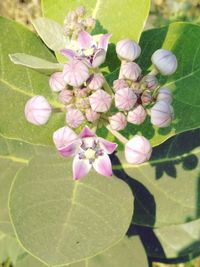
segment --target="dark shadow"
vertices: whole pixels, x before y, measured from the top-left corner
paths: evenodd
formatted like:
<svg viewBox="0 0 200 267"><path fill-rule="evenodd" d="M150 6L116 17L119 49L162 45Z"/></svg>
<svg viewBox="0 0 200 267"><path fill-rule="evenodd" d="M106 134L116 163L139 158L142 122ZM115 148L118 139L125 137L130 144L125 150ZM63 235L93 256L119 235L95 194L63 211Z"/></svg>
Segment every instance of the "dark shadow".
<svg viewBox="0 0 200 267"><path fill-rule="evenodd" d="M155 222L156 210L156 206L155 201L153 196L144 185L143 185L134 179L134 177L130 177L129 174L128 176L122 167L120 167L120 169L115 168L115 166L121 166L121 162L115 154L114 153L111 157L113 168L114 175L128 184L132 191L134 196L134 212L132 220L133 224L136 220L138 224L145 224L153 227Z"/></svg>

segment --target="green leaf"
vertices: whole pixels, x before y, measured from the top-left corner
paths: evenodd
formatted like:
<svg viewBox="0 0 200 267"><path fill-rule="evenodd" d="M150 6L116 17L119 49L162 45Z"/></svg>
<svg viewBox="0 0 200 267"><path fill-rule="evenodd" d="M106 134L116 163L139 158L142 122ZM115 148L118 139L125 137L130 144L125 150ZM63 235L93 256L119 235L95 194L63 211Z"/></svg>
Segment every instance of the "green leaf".
<svg viewBox="0 0 200 267"><path fill-rule="evenodd" d="M16 239L12 237L8 236L4 234L0 234L0 263L2 263L9 259L10 262L14 265L16 262L18 257L23 251L19 245Z"/></svg>
<svg viewBox="0 0 200 267"><path fill-rule="evenodd" d="M117 0L119 1L113 0L108 1L106 0L92 0L88 1L84 0L79 0L71 1L61 0L56 2L53 0L43 0L42 3L43 15L56 21L62 24L67 13L77 7L82 5L86 7L88 11L88 14L92 16L97 19L97 23L95 33L111 32L113 36L112 37L112 42L116 42L123 38L131 38L138 41L146 21L149 12L150 4L150 0Z"/></svg>
<svg viewBox="0 0 200 267"><path fill-rule="evenodd" d="M128 186L123 182L118 179L104 177L92 172L84 179L80 181L73 181L72 176L72 162L68 159L64 159L56 155L54 148L52 151L44 149L44 154L34 157L27 166L17 173L16 178L13 183L10 195L10 214L14 228L18 238L25 249L45 263L51 266L69 264L100 253L119 242L125 234L129 226L131 220L133 209L133 196Z"/></svg>
<svg viewBox="0 0 200 267"><path fill-rule="evenodd" d="M187 223L183 224L170 226L159 228L153 230L148 228L140 227L136 230L139 233L146 250L149 257L159 260L160 259L174 259L178 258L183 260L191 260L191 258L195 257L200 254L200 221L199 219L192 222ZM134 225L134 229L136 228Z"/></svg>
<svg viewBox="0 0 200 267"><path fill-rule="evenodd" d="M173 23L166 27L159 29L154 29L143 33L140 42L142 49L142 53L139 59L139 63L145 71L151 66L151 57L154 51L162 47L171 51L176 55L178 62L178 69L174 75L167 77L160 77L161 84L170 88L173 94L173 105L175 113L175 119L170 127L161 129L152 127L149 119L142 126L129 125L124 133L128 137L129 137L139 132L151 140L153 146L159 145L172 136L182 132L200 127L200 87L199 83L200 67L200 63L199 59L200 55L199 43L200 35L200 27L189 23ZM113 79L112 75L109 79Z"/></svg>
<svg viewBox="0 0 200 267"><path fill-rule="evenodd" d="M115 267L122 267L120 266L128 267L132 266L133 267L149 267L148 263L146 253L142 244L139 237L133 237L129 238L125 237L125 238L118 243L118 244L101 254L92 258L81 261L83 262L67 265L70 267L83 267L87 266L90 267L106 267L110 266ZM16 267L44 267L47 266L43 264L29 254L27 254L17 261Z"/></svg>
<svg viewBox="0 0 200 267"><path fill-rule="evenodd" d="M9 56L11 60L14 64L20 65L37 70L38 71L45 74L51 74L57 71L62 71L63 67L61 64L57 63L53 63L43 59L22 53L16 53L9 55Z"/></svg>
<svg viewBox="0 0 200 267"><path fill-rule="evenodd" d="M45 18L40 17L32 21L32 23L35 29L41 38L44 42L51 50L55 51L59 51L64 48L66 47L67 39L64 35L64 28L59 24L55 21Z"/></svg>
<svg viewBox="0 0 200 267"><path fill-rule="evenodd" d="M154 149L152 157L149 162L139 165L132 165L124 162L124 155L119 155L119 160L115 157L113 161L115 171L115 175L126 181L132 189L135 199L135 205L133 219L133 223L145 226L158 227L176 224L181 224L198 219L200 218L200 176L199 172L200 164L200 129L194 131L183 133L172 138L158 147Z"/></svg>
<svg viewBox="0 0 200 267"><path fill-rule="evenodd" d="M48 85L48 77L33 70L19 66L14 65L10 60L8 55L15 53L25 53L48 60L52 62L56 62L55 58L37 36L26 28L16 23L5 18L0 18L0 57L1 55L0 65L0 133L6 137L20 139L36 144L52 144L52 135L55 130L63 126L64 120L64 113L55 113L44 127L39 127L32 125L26 121L24 114L24 106L28 99L35 95L41 95L45 96L53 107L60 107L60 104L57 102L55 94L51 91Z"/></svg>

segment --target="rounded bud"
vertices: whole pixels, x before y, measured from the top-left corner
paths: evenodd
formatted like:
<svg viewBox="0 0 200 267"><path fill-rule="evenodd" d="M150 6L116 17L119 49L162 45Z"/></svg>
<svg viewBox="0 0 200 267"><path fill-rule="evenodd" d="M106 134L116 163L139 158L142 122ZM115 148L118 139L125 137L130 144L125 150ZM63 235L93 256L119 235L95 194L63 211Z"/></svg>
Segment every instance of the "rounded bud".
<svg viewBox="0 0 200 267"><path fill-rule="evenodd" d="M122 130L126 127L127 123L126 117L123 113L119 112L114 115L110 117L109 118L109 122L112 129L118 131Z"/></svg>
<svg viewBox="0 0 200 267"><path fill-rule="evenodd" d="M84 98L78 98L76 99L76 103L75 104L77 109L86 109L90 107L90 105L88 97Z"/></svg>
<svg viewBox="0 0 200 267"><path fill-rule="evenodd" d="M101 89L98 90L90 96L89 95L89 100L92 110L98 112L107 112L110 108L112 102L112 98L108 93Z"/></svg>
<svg viewBox="0 0 200 267"><path fill-rule="evenodd" d="M43 96L37 95L28 100L25 106L25 116L27 120L31 123L39 126L40 125L46 124L49 119L52 112L52 109L47 100Z"/></svg>
<svg viewBox="0 0 200 267"><path fill-rule="evenodd" d="M145 106L150 104L152 101L152 95L147 91L143 92L143 93L141 97L142 104Z"/></svg>
<svg viewBox="0 0 200 267"><path fill-rule="evenodd" d="M142 136L137 135L135 136L125 144L125 157L127 161L128 162L132 164L140 164L148 160L151 156L152 151L152 147L150 143L146 138Z"/></svg>
<svg viewBox="0 0 200 267"><path fill-rule="evenodd" d="M132 81L138 81L136 80L140 77L141 73L141 69L138 64L137 64L133 62L130 62L123 64L121 68L121 72L123 76L127 79L131 80Z"/></svg>
<svg viewBox="0 0 200 267"><path fill-rule="evenodd" d="M65 23L69 23L69 21L75 21L77 19L77 15L75 11L72 11L68 13L67 18L65 22Z"/></svg>
<svg viewBox="0 0 200 267"><path fill-rule="evenodd" d="M74 128L78 128L85 120L85 118L83 114L80 110L76 109L69 109L66 115L66 122L70 127Z"/></svg>
<svg viewBox="0 0 200 267"><path fill-rule="evenodd" d="M159 89L157 96L157 101L164 101L170 104L171 104L172 100L172 95L171 91L167 88L165 87L163 87Z"/></svg>
<svg viewBox="0 0 200 267"><path fill-rule="evenodd" d="M134 93L130 88L122 88L124 89L119 89L115 94L115 104L118 109L123 111L127 111L131 109L132 109L136 102L137 101L137 97Z"/></svg>
<svg viewBox="0 0 200 267"><path fill-rule="evenodd" d="M86 13L86 11L84 7L83 6L79 6L81 7L76 8L76 14L81 17L83 17Z"/></svg>
<svg viewBox="0 0 200 267"><path fill-rule="evenodd" d="M64 89L66 90L62 90L59 95L59 99L61 103L66 104L68 104L72 101L73 97L73 92L70 90Z"/></svg>
<svg viewBox="0 0 200 267"><path fill-rule="evenodd" d="M126 80L120 79L118 79L114 81L113 84L113 88L115 92L120 89L127 88L128 86L128 84Z"/></svg>
<svg viewBox="0 0 200 267"><path fill-rule="evenodd" d="M139 45L135 42L129 39L125 39L120 41L119 41L116 46L116 51L120 59L126 60L129 61L133 61L137 58L138 58L141 52L141 49Z"/></svg>
<svg viewBox="0 0 200 267"><path fill-rule="evenodd" d="M152 107L151 112L151 121L153 125L158 127L161 128L168 127L170 124L174 116L174 111L172 106L168 103L164 101L159 101Z"/></svg>
<svg viewBox="0 0 200 267"><path fill-rule="evenodd" d="M87 97L89 92L88 88L84 87L85 88L75 88L74 91L75 96L80 97Z"/></svg>
<svg viewBox="0 0 200 267"><path fill-rule="evenodd" d="M96 73L92 75L89 80L88 87L88 88L92 90L96 90L101 89L101 88L103 85L105 81L103 75L100 73Z"/></svg>
<svg viewBox="0 0 200 267"><path fill-rule="evenodd" d="M89 77L89 72L88 68L82 61L75 59L74 60L70 60L67 64L64 65L63 76L66 83L72 86L76 87L80 87Z"/></svg>
<svg viewBox="0 0 200 267"><path fill-rule="evenodd" d="M92 29L95 28L96 20L94 18L90 17L89 17L85 19L85 26Z"/></svg>
<svg viewBox="0 0 200 267"><path fill-rule="evenodd" d="M66 88L66 84L63 78L63 73L61 72L55 72L57 73L53 73L50 78L49 80L49 84L52 91L55 92L59 92Z"/></svg>
<svg viewBox="0 0 200 267"><path fill-rule="evenodd" d="M90 122L94 122L100 118L100 114L96 112L91 109L87 109L85 115L88 121Z"/></svg>
<svg viewBox="0 0 200 267"><path fill-rule="evenodd" d="M142 80L146 89L153 90L157 88L158 86L158 81L155 75L147 75L145 76L144 76Z"/></svg>
<svg viewBox="0 0 200 267"><path fill-rule="evenodd" d="M132 110L128 112L127 121L133 124L138 125L142 124L146 118L146 114L147 115L145 110L142 105L138 105L137 107Z"/></svg>
<svg viewBox="0 0 200 267"><path fill-rule="evenodd" d="M170 51L162 49L158 49L160 50L155 51L151 58L152 62L160 73L163 75L170 75L174 73L176 71L177 67L177 60L175 55Z"/></svg>

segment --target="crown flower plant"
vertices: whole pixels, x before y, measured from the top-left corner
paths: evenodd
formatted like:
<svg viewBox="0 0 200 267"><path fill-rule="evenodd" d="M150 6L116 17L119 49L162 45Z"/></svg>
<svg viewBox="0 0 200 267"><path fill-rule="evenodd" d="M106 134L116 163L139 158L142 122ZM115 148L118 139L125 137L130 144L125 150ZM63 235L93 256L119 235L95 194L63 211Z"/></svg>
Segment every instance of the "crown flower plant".
<svg viewBox="0 0 200 267"><path fill-rule="evenodd" d="M199 47L200 27L191 23L183 22L175 22L161 28L149 29L144 28L150 8L150 0L97 1L61 0L41 0L42 16L31 20L33 27L29 29L12 20L0 16L0 89L0 239L0 266L8 267L83 266L98 267L153 267L152 261L171 263L190 259L200 253L200 207L199 203L200 133L200 92L199 87L200 51Z"/></svg>
<svg viewBox="0 0 200 267"><path fill-rule="evenodd" d="M150 158L152 150L150 142L144 137L137 135L129 140L119 131L126 130L127 124L138 125L143 124L149 115L153 126L162 128L170 125L174 117L173 107L171 106L172 98L171 92L167 87L161 88L156 75L159 73L162 75L171 75L176 71L177 65L176 57L169 51L163 49L159 49L153 53L152 58L153 69L143 76L143 69L134 61L139 58L142 51L138 43L130 39L124 39L119 41L116 45L116 56L121 60L121 65L118 76L111 86L107 82L101 70L101 66L106 60L106 56L110 39L112 35L109 33L97 35L91 35L90 32L96 23L93 18L91 22L91 28L87 22L92 18L86 18L86 11L82 6L77 9L69 13L66 18L64 24L64 32L67 38L66 47L61 48L59 52L66 57L66 61L62 66L62 71L54 72L49 79L49 85L53 93L58 94L58 98L62 107L60 111L65 113L66 121L62 123L64 127L69 127L80 132L80 129L91 134L89 134L93 141L88 142L85 136L80 133L79 142L87 143L83 150L83 144L72 151L75 157L73 165L73 176L76 181L86 175L93 165L95 170L103 175L108 176L112 173L110 160L102 146L101 141L96 141L95 132L98 128L106 127L109 132L120 142L124 144L125 157L129 163L136 164L140 164L146 161ZM26 103L25 112L25 116L29 122L37 125L46 124L51 114L51 108L45 98L41 96L35 96L36 101L30 100ZM58 135L63 131L67 134L70 130L67 128L62 128L55 134ZM59 141L56 141L54 132L54 142L59 152L60 150ZM75 145L70 144L70 138L67 142L67 151ZM113 153L117 146L113 145L114 149L110 150L108 154ZM43 104L39 102L42 98ZM65 147L65 141L62 145ZM103 165L106 171L103 171Z"/></svg>

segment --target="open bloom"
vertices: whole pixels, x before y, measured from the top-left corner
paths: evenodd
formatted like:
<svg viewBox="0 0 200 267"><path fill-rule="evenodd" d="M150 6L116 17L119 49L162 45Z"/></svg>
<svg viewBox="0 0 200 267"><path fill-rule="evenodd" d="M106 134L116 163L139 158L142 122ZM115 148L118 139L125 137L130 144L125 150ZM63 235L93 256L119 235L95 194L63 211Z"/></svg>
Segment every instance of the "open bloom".
<svg viewBox="0 0 200 267"><path fill-rule="evenodd" d="M108 155L113 153L117 149L117 144L108 141L102 138L98 137L87 127L83 129L79 136L71 129L68 127L63 127L54 132L53 137L54 142L60 154L65 157L71 156L75 156L73 162L73 177L76 181L86 175L90 171L92 167L100 174L104 176L112 176L112 167L110 159Z"/></svg>
<svg viewBox="0 0 200 267"><path fill-rule="evenodd" d="M95 68L101 65L105 61L108 44L111 34L105 34L101 36L98 43L96 42L94 37L87 32L82 30L79 34L78 41L78 49L79 50L75 51L71 49L62 49L61 52L64 56L66 56L70 59L78 58L82 59L81 58L85 60L89 66Z"/></svg>

